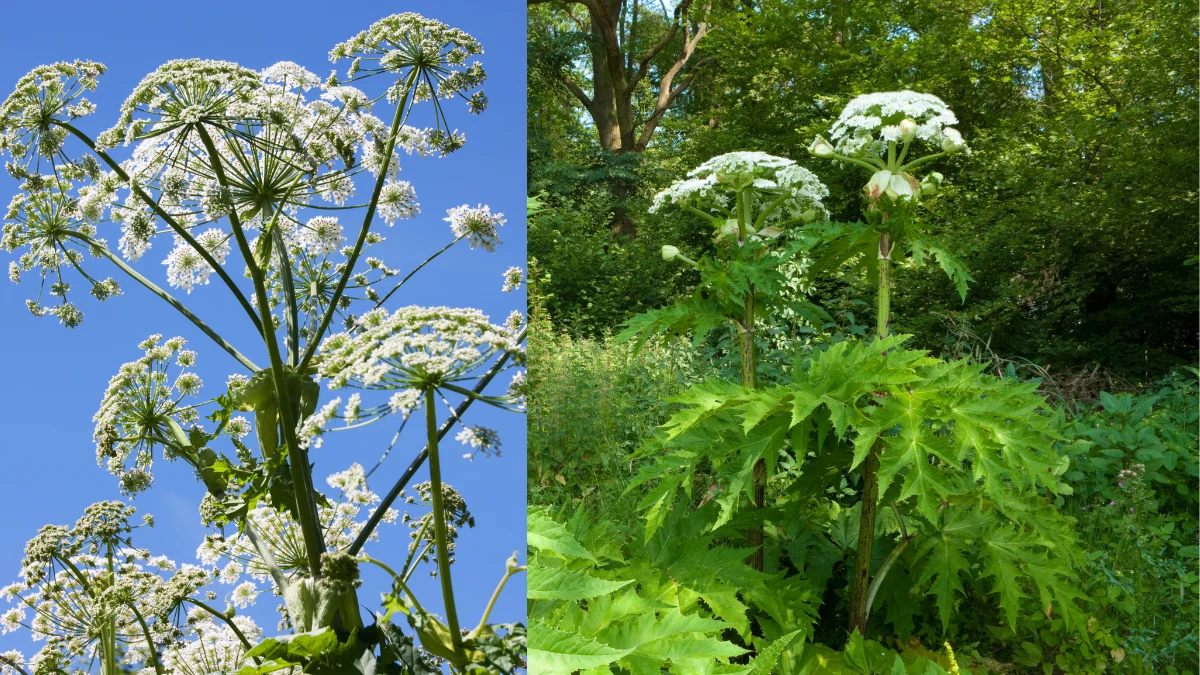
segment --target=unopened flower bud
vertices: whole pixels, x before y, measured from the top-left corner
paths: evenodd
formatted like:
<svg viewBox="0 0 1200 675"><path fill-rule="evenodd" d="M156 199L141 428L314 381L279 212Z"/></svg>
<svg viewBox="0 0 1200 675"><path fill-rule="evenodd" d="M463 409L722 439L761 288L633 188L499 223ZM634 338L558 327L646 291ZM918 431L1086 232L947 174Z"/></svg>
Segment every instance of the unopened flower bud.
<svg viewBox="0 0 1200 675"><path fill-rule="evenodd" d="M942 150L948 154L955 154L966 149L966 145L960 133L956 129L950 128L946 128L942 130Z"/></svg>
<svg viewBox="0 0 1200 675"><path fill-rule="evenodd" d="M926 195L933 195L937 193L943 181L943 175L937 172L930 172L922 181L920 187L921 194Z"/></svg>
<svg viewBox="0 0 1200 675"><path fill-rule="evenodd" d="M718 242L727 238L735 238L739 236L739 225L737 219L731 218L725 221L722 225L718 227L714 235L714 240Z"/></svg>
<svg viewBox="0 0 1200 675"><path fill-rule="evenodd" d="M677 247L670 245L664 245L662 248L662 258L666 261L674 260L679 255L680 251Z"/></svg>
<svg viewBox="0 0 1200 675"><path fill-rule="evenodd" d="M518 560L518 554L514 551L511 557L506 562L506 573L509 575L515 574L520 568Z"/></svg>
<svg viewBox="0 0 1200 675"><path fill-rule="evenodd" d="M910 118L906 118L900 122L900 132L902 140L909 143L915 136L917 131L918 125L916 121Z"/></svg>
<svg viewBox="0 0 1200 675"><path fill-rule="evenodd" d="M820 158L831 158L834 154L834 147L826 140L822 136L817 135L809 148L809 152L813 155Z"/></svg>
<svg viewBox="0 0 1200 675"><path fill-rule="evenodd" d="M818 212L814 209L808 209L799 215L802 222L807 223L813 222L818 216Z"/></svg>

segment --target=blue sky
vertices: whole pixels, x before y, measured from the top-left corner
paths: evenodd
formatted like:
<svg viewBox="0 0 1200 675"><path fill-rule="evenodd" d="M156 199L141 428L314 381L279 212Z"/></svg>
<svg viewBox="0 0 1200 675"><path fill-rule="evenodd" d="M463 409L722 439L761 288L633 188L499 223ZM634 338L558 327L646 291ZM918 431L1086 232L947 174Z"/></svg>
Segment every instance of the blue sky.
<svg viewBox="0 0 1200 675"><path fill-rule="evenodd" d="M451 239L445 209L458 205L484 203L508 216L496 254L460 245L420 273L389 304L391 308L409 304L479 307L500 324L512 309L524 309L524 293L500 293L502 271L513 265L525 266L525 11L521 2L490 3L461 1L388 3L227 2L58 2L53 20L37 2L6 6L6 40L0 48L0 88L4 97L18 78L36 65L79 58L103 62L109 67L91 98L100 109L81 125L93 136L114 122L121 102L143 76L167 60L179 58L223 59L257 70L282 60L294 61L325 77L331 69L327 50L388 14L412 10L471 32L484 45L489 108L482 116L469 115L461 101L447 105L450 123L466 133L466 147L445 159L405 157L401 177L415 186L423 214L389 229L376 220L387 242L370 250L392 267L407 271ZM102 304L88 297L85 283L75 276L74 300L86 315L82 327L67 331L52 317L34 318L23 306L37 291L32 274L19 286L0 279L0 342L8 385L0 392L6 517L0 520L0 585L16 578L23 545L44 523L72 524L93 501L120 498L115 479L95 463L91 420L108 381L122 363L138 358L137 343L152 333L185 336L199 355L199 372L212 396L239 366L172 309L99 260L89 266L102 276L117 276L126 294ZM463 492L478 526L460 534L454 577L461 623L473 626L513 551L525 550L525 417L475 405L467 421L499 430L504 456L465 461L452 433L445 443L443 478ZM186 465L156 462L156 486L133 501L140 511L155 514L156 528L137 530L135 543L181 562L191 562L204 534L196 510L203 491ZM372 467L396 429L389 420L360 431L327 435L324 447L313 451L316 481L355 462ZM214 283L177 296L260 365L268 361L224 287ZM412 424L370 485L384 494L424 443ZM524 620L524 577L511 581L491 620ZM401 561L409 537L400 525L382 529L383 540L367 549L376 558ZM137 268L164 287L168 240L159 237ZM419 571L414 588L425 607L441 612L436 582ZM269 635L274 630L276 600L266 594L253 612ZM382 578L369 574L359 597L366 606L377 607ZM25 634L0 636L0 649L32 650ZM0 204L16 193L16 182L0 174ZM120 233L109 223L98 234L114 245ZM380 92L382 81L367 81L368 93Z"/></svg>

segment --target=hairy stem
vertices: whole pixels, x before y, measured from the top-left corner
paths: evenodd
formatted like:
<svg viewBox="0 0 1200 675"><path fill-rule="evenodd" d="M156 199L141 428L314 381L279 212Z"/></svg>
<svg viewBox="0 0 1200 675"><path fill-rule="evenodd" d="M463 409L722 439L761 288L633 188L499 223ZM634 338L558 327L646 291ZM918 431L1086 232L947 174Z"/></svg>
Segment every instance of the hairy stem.
<svg viewBox="0 0 1200 675"><path fill-rule="evenodd" d="M869 451L862 468L863 484L860 505L860 524L852 582L851 601L849 607L849 626L851 630L857 629L865 637L870 605L868 585L879 497L878 473L883 442L877 439ZM889 235L884 233L880 236L878 254L877 339L888 337L890 304L890 264L891 240Z"/></svg>
<svg viewBox="0 0 1200 675"><path fill-rule="evenodd" d="M755 290L753 286L744 295L739 335L741 363L741 376L743 387L756 388L756 359L754 343ZM765 560L763 547L764 539L762 523L758 523L747 532L747 544L753 550L748 562L757 571L763 571ZM738 235L739 245L746 240L748 226L752 220L752 204L749 197L742 191L738 191L736 204L738 212ZM765 505L765 489L766 473L764 460L760 459L754 464L752 479L754 509L762 509Z"/></svg>
<svg viewBox="0 0 1200 675"><path fill-rule="evenodd" d="M434 388L426 389L425 401L429 456L430 484L434 525L434 532L438 561L438 572L445 608L448 628L451 634L453 648L456 652L460 650L462 638L456 613L451 576L451 566L448 546L438 448L438 428L436 416L436 398Z"/></svg>

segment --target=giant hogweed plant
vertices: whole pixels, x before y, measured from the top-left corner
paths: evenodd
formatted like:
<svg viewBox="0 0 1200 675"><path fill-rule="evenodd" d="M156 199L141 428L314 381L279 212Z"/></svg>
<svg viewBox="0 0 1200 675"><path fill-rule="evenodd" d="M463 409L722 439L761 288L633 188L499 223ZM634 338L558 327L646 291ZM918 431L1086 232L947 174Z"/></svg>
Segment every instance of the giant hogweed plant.
<svg viewBox="0 0 1200 675"><path fill-rule="evenodd" d="M920 208L938 193L943 177L935 171L918 180L914 170L966 150L952 111L937 97L907 91L863 95L851 101L830 130L836 145L818 136L809 149L814 156L868 169L866 222L831 223L816 218L823 189L814 179L807 189L809 218L780 212L796 202L775 174L791 160L744 152L715 158L661 194L655 205L673 203L714 227L715 248L694 261L669 245L662 254L698 268L701 278L696 292L676 305L633 319L623 335L638 339L687 332L698 338L708 330L728 325L742 341L742 381L708 380L677 398L681 408L641 451L647 462L629 488L644 490L645 536L650 539L678 512L715 502L710 531L742 525L752 567L770 576L767 585L809 583L816 623L781 624L768 604L743 593L750 619L736 637L754 648L799 626L807 636L851 632L851 645L891 625L891 635L936 634L936 630L913 622L929 595L941 633L947 633L968 592L997 604L1004 631L1020 631L1022 615L1051 617L1086 640L1084 602L1075 586L1078 553L1071 523L1053 504L1057 496L1072 492L1062 479L1068 461L1057 450L1059 418L1031 383L993 377L968 361L947 362L905 345L909 337L889 333L892 270L936 260L964 296L971 276L920 220ZM756 386L754 329L772 308L794 300L779 292L787 264L802 264L809 275L845 266L864 272L876 288L876 330L872 340L837 343L825 350L797 354L789 379L779 384ZM826 648L787 649L780 663L800 663Z"/></svg>
<svg viewBox="0 0 1200 675"><path fill-rule="evenodd" d="M499 451L495 432L462 421L472 402L518 409L522 374L506 394L486 391L500 371L523 365L523 318L515 311L504 326L493 324L479 310L412 306L390 310L384 306L415 274L457 243L494 251L504 217L483 205L449 209L450 241L403 277L366 250L384 240L378 226L419 214L414 187L398 178L401 155L444 156L463 146L465 136L452 128L443 101L461 98L471 113L484 112L482 46L467 33L412 13L387 17L331 50L330 59L349 66L324 81L297 64L284 61L259 72L223 61L171 61L148 75L125 100L116 124L92 137L81 124L97 109L87 98L106 70L99 62L79 61L36 67L0 106L0 149L22 190L8 206L1 245L18 256L9 266L11 280L37 285L28 309L74 328L84 318L70 287L82 282L99 301L120 295L122 283L139 284L177 311L243 368L207 399L185 339L153 336L139 346L145 352L114 375L95 417L96 457L129 496L153 487L155 461L185 461L208 490L199 508L205 525L234 527L233 537L211 536L199 554L227 584L247 573L283 598L282 625L293 633L267 639L248 619L210 608L200 591L212 578L203 568L156 563L128 540L130 509L118 503L96 504L74 528L47 527L27 546L23 582L11 590L37 617L25 625L21 607L6 615L6 629L26 625L48 645L31 660L7 653L0 668L33 675L92 669L111 675L139 665L145 673L361 672L365 673L510 672L522 666L524 628L487 622L496 596L475 626L457 616L451 570L458 529L474 523L460 496L443 478L441 439L454 428L473 454ZM367 489L361 466L329 479L343 498L333 502L313 484L310 454L327 434L394 418L402 431L412 416L423 422L426 446L383 500ZM390 506L426 460L431 478L414 488L430 512L410 521L412 537L404 564L375 560L362 551L380 523L397 519ZM233 343L188 308L175 289L190 293L214 280L262 344L254 351ZM360 614L358 564L378 564L395 580L368 626ZM426 611L406 582L424 564L440 579L444 617ZM232 596L242 607L258 594L253 579L238 585ZM165 255L154 271L139 266L158 245ZM356 391L322 403L322 386ZM509 577L523 570L513 557L506 565L497 596ZM519 287L521 270L507 271L502 290ZM96 272L97 259L114 267L121 282ZM392 620L405 616L421 647ZM344 219L360 221L346 232Z"/></svg>

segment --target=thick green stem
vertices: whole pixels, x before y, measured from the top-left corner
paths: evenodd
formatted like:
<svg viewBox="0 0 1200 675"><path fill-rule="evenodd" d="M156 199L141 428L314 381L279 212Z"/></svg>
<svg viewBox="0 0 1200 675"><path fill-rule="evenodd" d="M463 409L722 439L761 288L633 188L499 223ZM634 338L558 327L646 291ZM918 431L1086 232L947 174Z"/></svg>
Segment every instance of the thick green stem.
<svg viewBox="0 0 1200 675"><path fill-rule="evenodd" d="M877 309L877 339L885 339L889 334L891 273L890 268L890 256L892 244L890 236L881 233L879 243Z"/></svg>
<svg viewBox="0 0 1200 675"><path fill-rule="evenodd" d="M436 412L436 400L434 388L426 389L427 446L429 451L430 484L434 525L434 531L438 562L438 574L441 586L448 627L453 643L453 648L456 652L460 650L462 637L456 612L451 575L450 555L448 549L438 446L439 437Z"/></svg>
<svg viewBox="0 0 1200 675"><path fill-rule="evenodd" d="M307 454L300 446L296 436L297 422L287 389L287 380L273 324L263 273L256 260L240 222L237 212L235 208L228 213L233 231L254 286L256 303L265 329L263 333L270 361L282 433L288 452L288 462L295 494L297 515L302 532L311 573L315 578L320 575L320 555L326 551L316 514L315 503L308 487L309 470ZM207 151L219 185L228 187L221 157L206 129L197 125L197 131Z"/></svg>
<svg viewBox="0 0 1200 675"><path fill-rule="evenodd" d="M863 636L867 635L867 622L869 617L870 593L868 586L870 578L870 568L879 498L878 473L883 442L877 440L869 451L862 468L863 484L860 505L860 524L852 582L851 600L849 607L849 626L851 630L858 629ZM890 269L891 238L885 233L880 234L878 254L877 339L887 338L889 331L890 295L891 280ZM886 568L880 574L886 573Z"/></svg>
<svg viewBox="0 0 1200 675"><path fill-rule="evenodd" d="M104 655L104 675L120 675L117 666L116 643L116 617L110 613L103 628L105 644ZM110 543L107 547L107 561L108 579L110 584L115 583L115 569L112 546Z"/></svg>
<svg viewBox="0 0 1200 675"><path fill-rule="evenodd" d="M751 389L756 387L756 363L754 343L754 292L753 287L746 295L744 303L744 312L740 326L741 376L743 386ZM765 564L763 527L760 522L747 532L747 544L753 551L747 563L757 570L762 572ZM765 491L766 473L764 460L760 459L754 464L752 477L753 485L753 505L755 509L762 509L765 505Z"/></svg>

